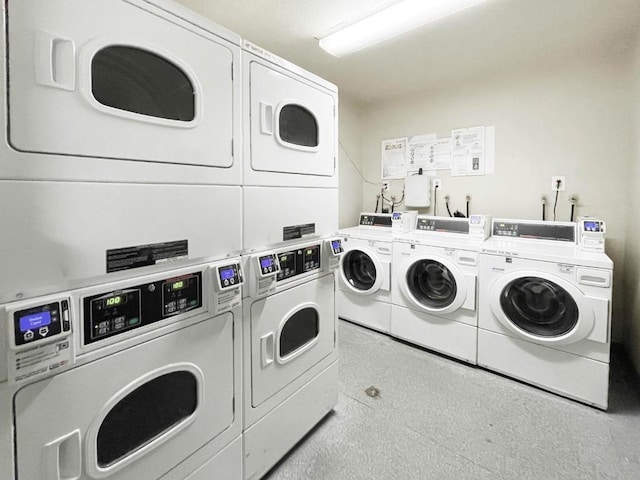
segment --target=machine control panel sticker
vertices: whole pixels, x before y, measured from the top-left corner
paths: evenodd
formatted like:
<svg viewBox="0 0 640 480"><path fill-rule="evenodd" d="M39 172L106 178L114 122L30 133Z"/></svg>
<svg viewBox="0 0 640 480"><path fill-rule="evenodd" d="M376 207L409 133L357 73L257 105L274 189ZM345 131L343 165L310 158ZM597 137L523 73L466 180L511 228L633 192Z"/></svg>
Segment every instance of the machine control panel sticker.
<svg viewBox="0 0 640 480"><path fill-rule="evenodd" d="M311 224L296 225L283 227L283 241L302 238L303 236L315 234L315 223L309 223Z"/></svg>
<svg viewBox="0 0 640 480"><path fill-rule="evenodd" d="M188 240L178 240L180 241L167 242L114 249L106 250L106 272L109 273L154 265L156 264L188 258Z"/></svg>

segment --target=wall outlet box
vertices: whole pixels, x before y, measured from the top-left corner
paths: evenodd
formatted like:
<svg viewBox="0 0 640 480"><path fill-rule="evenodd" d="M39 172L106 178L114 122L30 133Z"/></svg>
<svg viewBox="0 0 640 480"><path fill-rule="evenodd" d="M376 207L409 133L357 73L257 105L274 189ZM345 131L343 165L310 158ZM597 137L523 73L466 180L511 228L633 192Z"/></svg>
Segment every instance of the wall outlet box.
<svg viewBox="0 0 640 480"><path fill-rule="evenodd" d="M566 177L564 176L552 176L552 191L565 191L566 189Z"/></svg>

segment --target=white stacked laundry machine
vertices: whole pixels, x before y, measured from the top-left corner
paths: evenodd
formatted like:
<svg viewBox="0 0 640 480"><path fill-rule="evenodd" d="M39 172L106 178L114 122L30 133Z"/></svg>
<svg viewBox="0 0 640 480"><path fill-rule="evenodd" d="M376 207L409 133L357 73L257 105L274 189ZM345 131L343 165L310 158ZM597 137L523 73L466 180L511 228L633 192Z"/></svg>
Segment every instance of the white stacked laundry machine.
<svg viewBox="0 0 640 480"><path fill-rule="evenodd" d="M3 27L1 64L3 140L0 144L0 221L4 227L0 253L0 339L0 461L2 478L39 479L242 478L241 287L244 278L239 255L242 249L241 38L167 0L62 0L54 2L12 0L2 3Z"/></svg>
<svg viewBox="0 0 640 480"><path fill-rule="evenodd" d="M338 227L337 126L337 90L335 86L246 41L243 45L244 157L243 190L243 258L248 280L244 290L243 361L244 383L244 479L259 479L337 404L337 335L334 270L337 266L342 250L340 239L330 237Z"/></svg>
<svg viewBox="0 0 640 480"><path fill-rule="evenodd" d="M505 219L493 219L492 236L484 245L479 259L480 293L481 298L478 326L478 364L523 381L603 409L607 409L608 401L613 264L604 252L604 223L599 221L563 222L545 222Z"/></svg>
<svg viewBox="0 0 640 480"><path fill-rule="evenodd" d="M475 365L477 353L478 281L478 254L490 230L490 219L482 215L472 215L468 218L438 217L422 215L417 217L416 228L413 232L395 237L393 245L392 292L391 323L390 328L391 335Z"/></svg>

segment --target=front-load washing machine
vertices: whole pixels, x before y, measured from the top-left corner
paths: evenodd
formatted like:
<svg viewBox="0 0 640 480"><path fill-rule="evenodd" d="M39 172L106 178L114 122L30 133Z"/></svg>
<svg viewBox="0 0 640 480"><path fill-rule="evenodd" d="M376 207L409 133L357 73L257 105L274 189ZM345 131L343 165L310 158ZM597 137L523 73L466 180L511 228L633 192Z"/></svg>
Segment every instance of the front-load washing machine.
<svg viewBox="0 0 640 480"><path fill-rule="evenodd" d="M478 365L605 410L608 405L612 285L613 275L613 263L604 253L584 252L576 243L576 224L567 222L542 222L502 219L493 219L492 237L484 244L479 260L479 289L480 301L478 341Z"/></svg>
<svg viewBox="0 0 640 480"><path fill-rule="evenodd" d="M241 68L241 38L169 0L61 0L47 3L37 0L10 0L1 4L4 33L0 42L0 82L5 93L0 99L3 139L0 143L0 203L6 207L0 210L3 238L0 248L0 266L13 275L0 277L0 303L22 299L214 260L239 253L242 247Z"/></svg>
<svg viewBox="0 0 640 480"><path fill-rule="evenodd" d="M338 133L337 129L338 97L336 86L244 40L243 51L244 190L244 248L249 252L280 243L313 238L333 234L338 228L338 170L337 161Z"/></svg>
<svg viewBox="0 0 640 480"><path fill-rule="evenodd" d="M337 320L334 303L335 282L332 269L337 266L336 260L341 253L340 239L299 243L282 248L269 249L244 258L247 281L243 303L244 379L244 479L259 479L319 422L337 403L338 388L337 365Z"/></svg>
<svg viewBox="0 0 640 480"><path fill-rule="evenodd" d="M390 331L391 335L475 365L477 354L477 316L478 300L477 296L478 254L489 232L491 222L486 216L476 215L466 218L421 216L417 219L415 231L395 238L393 244L392 295L391 320Z"/></svg>
<svg viewBox="0 0 640 480"><path fill-rule="evenodd" d="M338 235L342 240L344 252L341 259L337 282L336 299L336 306L339 318L385 333L390 333L391 303L391 277L392 243L394 236L412 230L415 226L417 212L396 212L392 214L361 213L358 226L339 230Z"/></svg>
<svg viewBox="0 0 640 480"><path fill-rule="evenodd" d="M241 286L243 277L240 257L217 263L196 266L0 305L0 316L3 339L0 379L0 460L4 478L53 480L66 479L129 479L156 478L175 480L215 473L219 478L238 479L242 476L241 429Z"/></svg>

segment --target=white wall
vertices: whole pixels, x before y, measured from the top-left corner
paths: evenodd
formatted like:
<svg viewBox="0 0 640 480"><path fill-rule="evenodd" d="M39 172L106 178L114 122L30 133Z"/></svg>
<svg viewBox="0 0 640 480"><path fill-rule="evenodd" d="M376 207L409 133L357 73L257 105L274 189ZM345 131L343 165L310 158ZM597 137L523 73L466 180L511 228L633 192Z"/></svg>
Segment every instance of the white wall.
<svg viewBox="0 0 640 480"><path fill-rule="evenodd" d="M625 251L627 214L638 210L628 210L628 189L634 186L627 181L629 164L637 146L632 136L633 107L629 97L632 91L632 59L627 51L590 52L586 58L568 60L562 64L533 67L494 77L466 79L437 91L387 101L382 104L366 106L363 117L363 153L365 177L380 181L380 142L384 139L436 132L439 138L449 136L452 128L480 125L496 125L496 173L480 177L452 177L441 170L442 186L438 202L438 215L446 214L441 196L450 194L452 210L465 210L465 195L471 195L471 213L486 213L498 217L539 219L541 215L541 195L546 195L551 204L547 211L547 219L552 219L553 195L551 188L551 176L566 175L567 191L560 193L557 211L557 220L568 220L570 214L569 193L578 195L577 215L597 216L605 220L608 228L607 252L615 262L614 311L614 340L622 339L626 313L625 304L633 299L624 290ZM378 187L366 184L363 189L363 209L374 204ZM400 194L403 181L393 181L391 193Z"/></svg>
<svg viewBox="0 0 640 480"><path fill-rule="evenodd" d="M635 149L628 172L629 208L629 220L627 224L625 262L627 268L625 282L626 287L625 300L628 304L629 318L625 337L629 352L637 372L640 373L640 223L637 219L640 211L640 197L637 190L640 185L640 42L636 49L634 68L634 94L632 98L635 109L635 120L633 124L633 132L632 136L635 142Z"/></svg>
<svg viewBox="0 0 640 480"><path fill-rule="evenodd" d="M345 95L340 95L339 105L339 228L349 227L356 224L361 210L361 205L363 182L360 173L362 169L362 106L352 99Z"/></svg>

